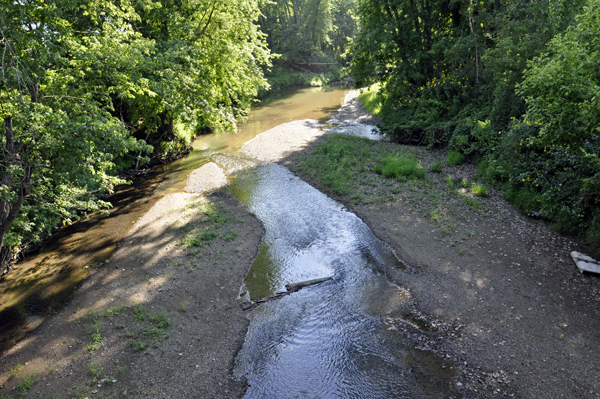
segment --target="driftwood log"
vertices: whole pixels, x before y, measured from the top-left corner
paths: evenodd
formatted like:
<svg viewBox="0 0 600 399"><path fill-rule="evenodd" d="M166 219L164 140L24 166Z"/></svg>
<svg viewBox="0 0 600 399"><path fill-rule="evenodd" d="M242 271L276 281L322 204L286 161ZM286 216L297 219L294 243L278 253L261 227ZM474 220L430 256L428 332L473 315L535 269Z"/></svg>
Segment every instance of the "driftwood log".
<svg viewBox="0 0 600 399"><path fill-rule="evenodd" d="M286 285L286 291L277 292L273 295L263 298L257 300L248 304L243 305L243 310L249 310L254 308L259 304L267 302L272 300L277 299L295 292L307 287L325 282L334 278L331 276L329 277L309 280L295 283L291 283Z"/></svg>

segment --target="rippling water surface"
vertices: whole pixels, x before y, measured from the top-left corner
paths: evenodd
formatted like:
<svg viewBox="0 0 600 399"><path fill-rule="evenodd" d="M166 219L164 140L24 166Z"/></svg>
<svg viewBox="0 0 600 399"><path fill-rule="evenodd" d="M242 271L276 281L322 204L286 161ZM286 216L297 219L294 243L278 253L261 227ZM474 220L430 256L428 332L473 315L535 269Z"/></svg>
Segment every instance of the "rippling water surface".
<svg viewBox="0 0 600 399"><path fill-rule="evenodd" d="M266 232L259 254L250 269L242 290L242 295L249 295L252 301L285 290L285 284L332 276L331 280L263 304L250 314L251 323L245 343L236 361L235 374L240 378L247 378L250 385L246 397L253 398L424 398L453 396L450 385L451 373L442 360L428 353L413 350L412 345L385 323L385 317L399 310L407 294L386 280L385 267L402 267L389 247L376 238L364 223L340 204L304 182L280 165L264 165L241 173L229 190L263 221Z"/></svg>

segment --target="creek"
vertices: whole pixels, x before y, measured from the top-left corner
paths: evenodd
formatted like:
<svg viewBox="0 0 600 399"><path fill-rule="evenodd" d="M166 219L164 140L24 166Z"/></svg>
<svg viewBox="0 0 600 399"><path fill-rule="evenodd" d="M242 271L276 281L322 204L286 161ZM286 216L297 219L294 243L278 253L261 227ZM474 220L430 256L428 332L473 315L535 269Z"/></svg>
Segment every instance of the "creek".
<svg viewBox="0 0 600 399"><path fill-rule="evenodd" d="M245 343L236 360L235 376L249 380L246 398L450 398L452 373L449 365L435 355L414 349L412 343L386 323L386 317L399 317L398 311L409 294L388 281L385 274L387 267L403 267L392 250L375 236L358 217L278 164L268 164L240 172L228 190L246 205L264 223L266 232L257 257L253 263L245 280L241 295L256 300L284 291L286 284L327 277L333 279L262 304L251 312L249 329Z"/></svg>
<svg viewBox="0 0 600 399"><path fill-rule="evenodd" d="M14 266L13 270L0 282L0 354L28 332L35 328L50 314L65 303L88 273L108 260L138 220L159 200L169 194L183 191L189 173L222 153L237 154L244 143L264 131L291 120L306 119L326 120L339 108L348 90L340 87L324 87L320 88L309 88L274 94L254 107L247 122L239 124L237 134L227 131L201 136L192 143L194 150L187 156L172 163L153 168L145 175L133 178L131 185L118 187L114 195L107 199L114 205L108 217L96 213L85 219L59 229L39 251L29 256Z"/></svg>
<svg viewBox="0 0 600 399"><path fill-rule="evenodd" d="M1 285L0 325L2 340L0 351L33 327L69 297L89 271L107 260L138 219L158 200L168 194L182 191L190 172L211 161L226 170L231 184L226 188L265 224L265 236L239 293L253 302L285 290L286 284L327 277L332 279L264 303L249 312L250 324L244 344L235 360L234 375L249 382L246 398L450 398L456 395L451 383L454 376L450 364L433 354L415 349L415 344L387 322L387 318L400 318L402 305L409 296L408 292L387 281L386 269L403 267L391 249L376 237L358 217L278 164L256 164L239 152L242 145L260 133L285 122L304 119L328 120L340 106L347 91L341 88L301 89L274 96L252 111L247 123L240 124L238 133L222 132L201 137L193 142L194 151L183 159L156 169L123 188L111 198L115 205L108 218L97 215L60 230L41 251L18 264Z"/></svg>

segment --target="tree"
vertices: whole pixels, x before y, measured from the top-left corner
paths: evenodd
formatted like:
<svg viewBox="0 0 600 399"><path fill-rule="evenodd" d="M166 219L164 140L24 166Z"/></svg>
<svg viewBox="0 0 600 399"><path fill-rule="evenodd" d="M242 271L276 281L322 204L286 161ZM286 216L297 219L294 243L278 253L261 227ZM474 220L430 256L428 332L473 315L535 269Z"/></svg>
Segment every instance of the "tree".
<svg viewBox="0 0 600 399"><path fill-rule="evenodd" d="M117 176L124 169L142 164L153 149L147 142L157 142L157 150L168 152L172 141L185 134L187 141L196 132L206 127L234 128L236 117L243 116L260 87L266 86L260 65L269 63L269 50L256 23L259 13L258 0L236 0L225 2L210 0L155 1L151 0L22 0L0 3L0 52L2 56L0 83L0 112L2 135L0 142L0 244L3 264L21 248L46 236L61 222L67 223L85 213L107 208L110 204L102 200L103 195L125 181Z"/></svg>
<svg viewBox="0 0 600 399"><path fill-rule="evenodd" d="M600 0L591 0L582 13L576 18L577 24L557 35L550 41L547 52L528 62L528 68L524 71L525 78L518 90L518 94L524 97L528 107L527 116L529 120L542 124L536 139L543 146L557 145L567 147L574 153L580 155L585 143L600 135Z"/></svg>
<svg viewBox="0 0 600 399"><path fill-rule="evenodd" d="M99 47L135 46L135 36L123 21L129 10L124 8L106 7L103 18L88 18L85 33L78 33L81 26L67 21L62 17L75 9L81 9L85 4L73 2L62 3L42 2L14 2L0 6L0 44L2 52L2 76L0 82L0 115L2 122L0 177L0 242L3 264L22 246L39 240L50 232L60 220L70 221L81 213L106 208L109 204L101 200L102 195L125 181L117 177L118 168L114 160L130 151L147 151L152 149L131 137L124 124L110 114L102 84L86 76L90 70L101 69L105 66L93 58ZM92 4L83 11L88 11L99 4ZM79 69L85 63L87 69Z"/></svg>

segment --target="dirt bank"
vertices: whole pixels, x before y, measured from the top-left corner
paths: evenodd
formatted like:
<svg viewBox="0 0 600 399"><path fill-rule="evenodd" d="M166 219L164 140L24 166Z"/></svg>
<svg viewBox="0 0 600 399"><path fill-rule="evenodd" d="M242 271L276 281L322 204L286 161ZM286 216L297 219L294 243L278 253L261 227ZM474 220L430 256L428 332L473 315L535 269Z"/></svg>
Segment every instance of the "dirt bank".
<svg viewBox="0 0 600 399"><path fill-rule="evenodd" d="M600 308L600 278L595 275L581 275L569 257L570 251L583 249L569 239L553 233L545 223L525 217L513 209L496 190L488 188L488 197L475 198L461 186L462 179L475 182L473 165L452 167L444 166L442 173L428 173L424 183L394 183L370 170L369 187L362 188L357 201L356 192L338 196L321 180L311 177L301 165L307 155L327 140L323 138L301 153L297 153L282 161L295 173L346 205L369 225L376 235L392 246L409 268L388 270L388 277L411 292L411 298L404 306L404 318L388 319L391 327L401 331L423 350L437 353L453 362L459 371L457 384L466 398L502 397L535 398L590 398L600 396ZM387 143L377 143L400 153L408 151L417 157L425 169L435 162L444 160L444 153ZM351 124L366 115L354 93L347 98L348 104L336 119L343 124ZM447 178L448 174L454 179L450 189Z"/></svg>
<svg viewBox="0 0 600 399"><path fill-rule="evenodd" d="M208 196L180 193L164 197L142 218L111 259L103 266L93 271L67 305L2 356L0 370L0 397L18 398L25 395L45 398L126 397L178 398L189 397L223 398L240 397L245 390L244 383L232 379L229 375L234 357L243 342L247 326L247 319L237 299L240 285L257 250L263 230L262 225L233 197L219 193Z"/></svg>

